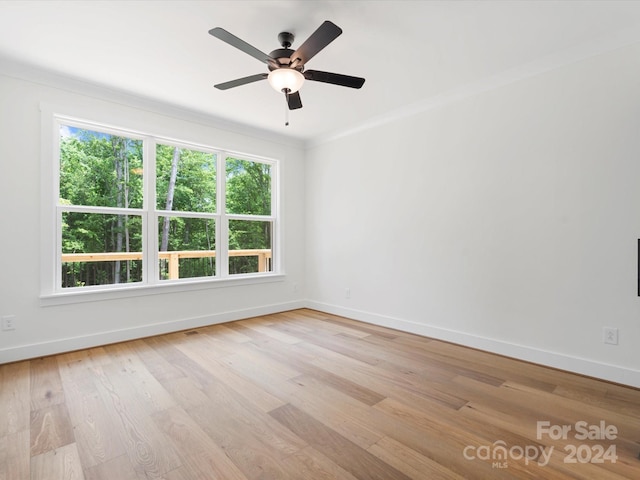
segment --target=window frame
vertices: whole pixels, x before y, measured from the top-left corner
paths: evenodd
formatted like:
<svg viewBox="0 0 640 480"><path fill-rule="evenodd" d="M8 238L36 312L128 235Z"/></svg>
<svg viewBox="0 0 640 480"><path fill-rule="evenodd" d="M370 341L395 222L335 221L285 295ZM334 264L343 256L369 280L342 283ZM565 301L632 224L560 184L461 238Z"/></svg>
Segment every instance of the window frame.
<svg viewBox="0 0 640 480"><path fill-rule="evenodd" d="M42 225L41 246L41 305L51 305L153 294L171 291L183 291L278 281L284 280L281 257L280 184L281 165L278 159L228 149L186 139L179 139L134 128L129 125L114 126L112 122L91 120L84 115L70 115L43 104L41 108L42 143L41 198ZM60 125L70 126L143 141L143 208L64 205L59 202L60 174ZM142 265L143 273L141 282L63 288L61 284L62 272L62 214L66 211L90 213L140 215L142 224ZM156 199L156 144L166 145L216 154L216 213L159 210ZM164 216L214 219L216 228L215 237L216 265L215 276L209 276L175 279L160 279L158 225L159 219ZM226 210L226 161L228 157L268 164L271 172L271 215L249 215L229 214ZM271 253L271 271L229 275L229 220L268 221L272 223Z"/></svg>

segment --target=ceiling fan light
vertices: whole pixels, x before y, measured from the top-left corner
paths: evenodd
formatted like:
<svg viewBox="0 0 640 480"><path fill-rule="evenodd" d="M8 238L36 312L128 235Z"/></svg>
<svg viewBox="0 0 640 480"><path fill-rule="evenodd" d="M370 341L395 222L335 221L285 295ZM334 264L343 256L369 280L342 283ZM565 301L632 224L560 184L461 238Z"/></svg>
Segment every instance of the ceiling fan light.
<svg viewBox="0 0 640 480"><path fill-rule="evenodd" d="M297 70L286 67L273 70L269 73L268 80L269 83L276 91L281 92L286 89L288 89L290 93L294 93L299 90L304 82L304 76Z"/></svg>

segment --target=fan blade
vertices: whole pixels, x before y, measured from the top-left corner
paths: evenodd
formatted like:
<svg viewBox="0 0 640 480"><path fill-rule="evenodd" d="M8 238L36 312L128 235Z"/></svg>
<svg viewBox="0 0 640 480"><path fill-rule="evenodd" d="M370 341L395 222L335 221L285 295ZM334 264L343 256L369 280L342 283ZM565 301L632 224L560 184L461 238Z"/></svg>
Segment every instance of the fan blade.
<svg viewBox="0 0 640 480"><path fill-rule="evenodd" d="M304 78L308 80L333 84L358 89L362 87L365 81L364 78L357 77L315 70L303 71Z"/></svg>
<svg viewBox="0 0 640 480"><path fill-rule="evenodd" d="M261 73L250 76L237 79L223 83L214 85L214 87L221 90L225 90L247 84L262 80L268 77L268 73Z"/></svg>
<svg viewBox="0 0 640 480"><path fill-rule="evenodd" d="M342 33L341 29L330 21L326 21L290 56L291 65L293 68L303 65L335 39Z"/></svg>
<svg viewBox="0 0 640 480"><path fill-rule="evenodd" d="M289 107L289 110L293 110L302 108L302 104L300 94L299 92L294 92L294 93L286 95L288 107Z"/></svg>
<svg viewBox="0 0 640 480"><path fill-rule="evenodd" d="M274 61L268 55L220 27L217 27L209 30L209 34L242 51L264 63L268 64Z"/></svg>

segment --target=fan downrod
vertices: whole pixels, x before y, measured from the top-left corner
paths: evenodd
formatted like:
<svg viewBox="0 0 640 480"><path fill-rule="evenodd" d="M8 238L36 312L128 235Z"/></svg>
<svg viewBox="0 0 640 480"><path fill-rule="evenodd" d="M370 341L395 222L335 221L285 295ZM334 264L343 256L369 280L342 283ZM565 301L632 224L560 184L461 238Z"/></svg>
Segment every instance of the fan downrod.
<svg viewBox="0 0 640 480"><path fill-rule="evenodd" d="M284 49L288 49L293 43L294 39L295 38L293 34L288 32L281 32L278 36L278 40Z"/></svg>

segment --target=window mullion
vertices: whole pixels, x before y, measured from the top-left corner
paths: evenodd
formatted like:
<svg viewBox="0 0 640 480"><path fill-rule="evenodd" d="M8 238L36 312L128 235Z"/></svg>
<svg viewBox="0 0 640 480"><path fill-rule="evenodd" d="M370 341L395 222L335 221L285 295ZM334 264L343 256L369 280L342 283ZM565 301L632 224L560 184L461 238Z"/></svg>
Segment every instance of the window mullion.
<svg viewBox="0 0 640 480"><path fill-rule="evenodd" d="M271 222L275 221L276 216L262 215L240 214L226 214L226 217L231 220L235 220L258 221L271 221Z"/></svg>
<svg viewBox="0 0 640 480"><path fill-rule="evenodd" d="M282 174L280 166L272 163L271 188L271 231L272 235L271 239L272 259L272 271L280 271L282 266L281 259L281 255L282 251L281 246L280 223L281 217L280 206L281 202L280 179Z"/></svg>
<svg viewBox="0 0 640 480"><path fill-rule="evenodd" d="M52 184L50 184L53 192L53 208L51 209L55 216L53 228L53 232L55 236L55 249L53 275L52 291L59 292L62 290L62 265L61 261L62 257L62 209L57 206L60 198L60 171L61 167L60 150L60 121L54 117L52 137L54 162L53 167Z"/></svg>
<svg viewBox="0 0 640 480"><path fill-rule="evenodd" d="M58 206L56 209L55 227L56 237L56 256L54 274L54 291L61 291L63 286L62 283L62 217L64 209Z"/></svg>
<svg viewBox="0 0 640 480"><path fill-rule="evenodd" d="M156 143L154 138L149 137L144 140L144 168L145 176L143 196L143 202L145 214L143 221L146 223L144 231L147 233L143 236L143 261L145 278L142 280L148 284L157 284L159 280L158 241L157 236L158 226L157 228L158 216L156 209Z"/></svg>
<svg viewBox="0 0 640 480"><path fill-rule="evenodd" d="M217 203L219 215L219 219L217 223L216 233L217 257L217 273L222 278L228 277L229 273L228 248L228 219L226 213L227 208L226 203L226 152L219 152L217 156Z"/></svg>

